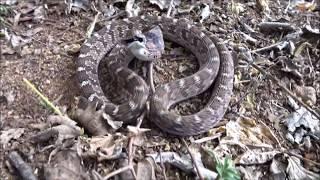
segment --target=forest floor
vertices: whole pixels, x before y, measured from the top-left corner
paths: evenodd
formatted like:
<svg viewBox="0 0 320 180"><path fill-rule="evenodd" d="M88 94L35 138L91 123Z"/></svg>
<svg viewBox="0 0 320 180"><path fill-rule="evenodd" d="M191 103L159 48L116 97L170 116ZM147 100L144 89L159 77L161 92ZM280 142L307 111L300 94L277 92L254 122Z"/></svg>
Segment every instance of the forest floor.
<svg viewBox="0 0 320 180"><path fill-rule="evenodd" d="M265 0L229 2L213 1L183 1L173 0L170 8L170 0L153 0L137 2L130 6L130 1L118 1L110 4L103 1L89 3L87 0L76 0L66 4L62 1L47 2L28 0L12 1L0 1L0 179L75 179L106 179L115 175L123 179L193 179L197 176L201 178L244 179L319 179L320 169L320 32L320 2L295 1L290 4L286 1ZM229 107L222 120L208 132L200 135L180 138L165 133L152 123L152 117L145 116L141 125L132 124L128 127L112 121L108 122L109 132L103 136L91 136L83 126L74 123L81 111L76 105L81 94L76 79L76 62L80 48L86 39L91 26L94 32L102 28L104 21L124 19L129 15L165 15L169 12L170 17L187 19L200 24L224 41L234 58L235 68L233 93ZM195 57L189 51L174 43L166 42L165 56L154 64L154 79L156 87L161 84L193 74L197 71L198 65ZM172 111L183 114L191 114L200 110L208 101L212 87L205 92L173 107ZM26 81L28 81L57 108L61 111L61 115L41 99ZM145 64L135 61L129 66L143 76ZM89 118L102 118L96 113ZM98 10L101 14L95 21Z"/></svg>

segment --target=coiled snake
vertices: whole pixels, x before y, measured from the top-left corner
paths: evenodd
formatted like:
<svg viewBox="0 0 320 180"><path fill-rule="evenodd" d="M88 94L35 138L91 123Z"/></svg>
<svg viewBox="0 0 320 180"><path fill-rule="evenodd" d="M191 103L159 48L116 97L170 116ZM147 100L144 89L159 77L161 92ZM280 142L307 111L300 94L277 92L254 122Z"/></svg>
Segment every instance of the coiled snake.
<svg viewBox="0 0 320 180"><path fill-rule="evenodd" d="M194 135L202 133L207 131L215 125L223 116L230 101L233 87L233 80L234 70L232 57L222 42L215 36L211 33L184 20L170 18L157 16L142 16L108 22L105 27L94 34L81 48L79 57L77 61L77 73L80 86L84 96L90 101L99 103L106 113L118 120L128 122L138 117L143 111L149 95L149 90L148 86L143 79L134 72L128 68L128 64L133 57L125 48L118 51L113 49L119 49L125 40L132 39L132 30L144 32L144 31L158 25L161 28L164 38L179 44L190 50L196 56L200 69L193 75L164 84L157 87L155 92L150 98L150 120L156 124L159 128L171 134L182 136ZM98 74L98 68L101 61L105 56L108 56L107 66L114 76L121 81L124 87L131 95L128 101L118 105L113 103L106 98L102 89L101 90ZM203 92L210 87L213 82L211 97L205 107L195 114L182 116L168 110L172 105L197 95ZM159 58L159 54L156 53L149 58ZM144 40L138 38L137 40L142 42Z"/></svg>

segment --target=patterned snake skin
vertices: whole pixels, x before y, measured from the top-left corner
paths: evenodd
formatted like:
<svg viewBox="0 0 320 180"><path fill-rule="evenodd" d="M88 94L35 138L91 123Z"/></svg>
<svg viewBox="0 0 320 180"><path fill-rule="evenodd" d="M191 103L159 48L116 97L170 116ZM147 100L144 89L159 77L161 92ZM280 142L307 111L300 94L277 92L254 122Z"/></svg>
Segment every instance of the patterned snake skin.
<svg viewBox="0 0 320 180"><path fill-rule="evenodd" d="M125 50L116 51L115 49L119 48L122 40L130 38L133 29L144 31L154 26L160 26L165 39L179 44L190 50L196 57L200 66L199 70L193 75L164 84L157 87L155 92L150 98L150 120L156 124L160 129L174 135L185 136L200 134L206 132L216 124L223 116L228 106L232 94L234 69L232 57L222 42L215 36L211 33L184 20L154 16L143 16L126 19L113 21L108 22L104 28L94 34L81 48L79 57L77 61L77 73L81 89L84 95L89 101L98 103L105 112L117 120L128 122L132 121L140 115L144 109L149 95L149 90L148 86L143 79L127 67L132 57L127 58L129 53ZM114 104L104 96L104 93L100 86L98 74L99 65L104 56L108 56L107 67L118 80L131 95L128 101L121 104ZM204 108L195 114L183 116L170 111L169 108L173 105L203 92L210 87L214 83L210 99ZM125 62L118 59L127 59Z"/></svg>

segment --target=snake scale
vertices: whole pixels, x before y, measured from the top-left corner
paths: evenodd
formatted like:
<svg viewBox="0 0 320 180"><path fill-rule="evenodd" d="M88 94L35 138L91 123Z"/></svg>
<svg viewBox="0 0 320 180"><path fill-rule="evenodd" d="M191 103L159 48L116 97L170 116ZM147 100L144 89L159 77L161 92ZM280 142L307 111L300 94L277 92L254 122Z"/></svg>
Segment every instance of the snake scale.
<svg viewBox="0 0 320 180"><path fill-rule="evenodd" d="M123 121L127 123L137 118L143 111L149 95L149 90L148 86L144 80L132 70L128 68L128 64L131 58L125 58L128 54L127 50L114 51L122 41L131 37L133 29L143 31L154 26L159 26L165 39L177 43L191 51L197 58L199 65L198 71L192 75L163 84L156 87L156 91L150 96L150 108L149 119L157 125L160 129L174 135L183 136L195 135L203 133L207 131L215 125L224 115L230 101L232 93L234 69L232 57L222 41L210 32L189 22L188 20L170 18L159 16L140 16L118 20L113 20L106 23L105 27L93 34L91 38L82 45L79 56L77 60L77 76L83 95L91 102L97 102L106 113L117 120ZM109 58L106 62L109 69L122 83L124 87L131 95L127 102L120 104L115 104L106 98L100 84L98 75L99 65L106 56ZM211 96L205 107L195 114L187 115L183 116L170 111L169 109L172 105L204 92L213 84ZM130 59L124 62L119 59Z"/></svg>

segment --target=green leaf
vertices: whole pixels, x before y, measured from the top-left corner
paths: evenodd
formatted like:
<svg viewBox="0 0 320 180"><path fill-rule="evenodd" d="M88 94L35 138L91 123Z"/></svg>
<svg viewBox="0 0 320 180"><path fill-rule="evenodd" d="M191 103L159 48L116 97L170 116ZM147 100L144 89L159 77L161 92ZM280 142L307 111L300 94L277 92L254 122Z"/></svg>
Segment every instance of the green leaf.
<svg viewBox="0 0 320 180"><path fill-rule="evenodd" d="M203 149L208 153L209 157L213 158L215 163L216 163L215 168L216 166L216 171L218 174L218 179L221 180L239 180L241 179L240 175L235 167L233 162L231 158L225 158L222 160L221 160L216 156L212 150L208 149Z"/></svg>

